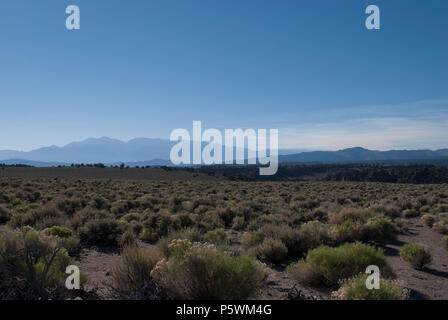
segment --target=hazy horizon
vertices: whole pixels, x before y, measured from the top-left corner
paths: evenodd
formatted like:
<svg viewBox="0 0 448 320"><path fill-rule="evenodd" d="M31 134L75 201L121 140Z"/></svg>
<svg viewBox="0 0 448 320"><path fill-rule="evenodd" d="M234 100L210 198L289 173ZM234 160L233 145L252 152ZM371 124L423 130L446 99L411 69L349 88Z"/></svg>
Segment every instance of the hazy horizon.
<svg viewBox="0 0 448 320"><path fill-rule="evenodd" d="M27 152L34 151L39 149L52 147L63 148L69 146L73 144L82 143L91 140L99 141L102 140L110 140L122 143L128 143L135 140L143 139L156 140L169 141L169 139L160 138L142 137L137 137L130 139L121 139L112 137L104 136L99 136L97 137L92 137L59 145L52 144L26 150L14 149L0 149L0 151L8 151ZM289 152L289 151L298 153L302 152L325 151L337 151L346 149L361 148L373 151L380 151L403 150L430 150L435 151L437 150L448 149L448 143L445 147L435 148L427 148L405 149L407 148L399 149L371 149L361 145L355 145L349 146L342 148L316 149L294 148L279 148L279 150L285 152ZM171 144L175 144L175 142L170 142Z"/></svg>

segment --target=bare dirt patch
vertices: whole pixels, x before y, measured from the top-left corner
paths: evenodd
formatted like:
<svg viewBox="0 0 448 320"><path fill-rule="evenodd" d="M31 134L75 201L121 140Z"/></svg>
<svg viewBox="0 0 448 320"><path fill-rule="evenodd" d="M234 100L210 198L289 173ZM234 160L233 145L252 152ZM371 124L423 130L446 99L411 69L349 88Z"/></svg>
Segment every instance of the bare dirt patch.
<svg viewBox="0 0 448 320"><path fill-rule="evenodd" d="M423 224L420 218L409 219L409 228L407 232L398 236L397 241L386 246L386 254L392 266L396 272L398 279L403 281L406 287L411 289L411 299L448 299L448 251L442 247L440 243L442 236L427 226ZM422 270L415 270L407 263L400 259L399 252L402 246L409 243L419 243L427 246L431 251L433 259L432 263Z"/></svg>
<svg viewBox="0 0 448 320"><path fill-rule="evenodd" d="M110 284L110 272L114 263L119 259L120 252L117 248L109 247L92 247L83 249L80 254L78 260L80 270L89 276L89 282L86 287L86 291L95 293L100 299L110 299L111 297L109 293L108 284Z"/></svg>

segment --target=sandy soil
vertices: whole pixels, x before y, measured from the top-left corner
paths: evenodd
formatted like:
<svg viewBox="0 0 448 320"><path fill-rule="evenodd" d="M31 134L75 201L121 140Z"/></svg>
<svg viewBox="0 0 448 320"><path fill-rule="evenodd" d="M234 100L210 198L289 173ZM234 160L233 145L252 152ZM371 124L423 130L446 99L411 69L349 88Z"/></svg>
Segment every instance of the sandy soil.
<svg viewBox="0 0 448 320"><path fill-rule="evenodd" d="M448 251L442 247L440 243L442 236L434 231L423 223L420 218L408 219L409 224L407 233L399 235L396 242L389 244L385 247L388 258L397 275L398 279L404 282L406 287L411 289L411 299L448 299ZM399 256L399 251L402 246L409 243L419 243L427 246L431 251L433 258L433 262L421 271L413 269L409 264L401 260Z"/></svg>

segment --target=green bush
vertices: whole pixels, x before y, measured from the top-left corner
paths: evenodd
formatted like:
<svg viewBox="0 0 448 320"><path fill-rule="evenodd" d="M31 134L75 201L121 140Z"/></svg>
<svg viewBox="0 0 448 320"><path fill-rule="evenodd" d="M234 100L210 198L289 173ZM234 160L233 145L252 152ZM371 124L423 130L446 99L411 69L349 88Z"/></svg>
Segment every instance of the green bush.
<svg viewBox="0 0 448 320"><path fill-rule="evenodd" d="M243 230L245 225L245 221L244 217L240 216L236 216L238 217L234 217L232 223L232 229L237 230Z"/></svg>
<svg viewBox="0 0 448 320"><path fill-rule="evenodd" d="M257 231L255 232L247 232L243 234L242 241L242 245L247 249L258 245L262 243L265 237L265 234L261 231Z"/></svg>
<svg viewBox="0 0 448 320"><path fill-rule="evenodd" d="M409 244L404 245L400 251L400 255L401 259L411 264L413 268L417 269L421 269L432 261L432 256L428 248L420 244L415 243Z"/></svg>
<svg viewBox="0 0 448 320"><path fill-rule="evenodd" d="M139 221L140 219L140 215L137 213L129 213L125 215L120 219L122 219L128 222L135 221Z"/></svg>
<svg viewBox="0 0 448 320"><path fill-rule="evenodd" d="M350 221L354 224L361 224L365 223L368 217L368 216L367 212L363 211L362 209L354 208L343 208L340 212L334 213L329 214L329 223L332 224L337 225L341 225L345 223L346 221Z"/></svg>
<svg viewBox="0 0 448 320"><path fill-rule="evenodd" d="M195 223L189 214L183 213L184 214L179 214L177 217L178 220L181 228L188 228L194 226Z"/></svg>
<svg viewBox="0 0 448 320"><path fill-rule="evenodd" d="M28 225L34 226L40 224L46 227L50 227L54 221L59 221L65 218L55 205L44 205L36 210L26 214L29 221Z"/></svg>
<svg viewBox="0 0 448 320"><path fill-rule="evenodd" d="M191 242L187 240L173 240L169 246L170 254L169 259L160 261L151 274L162 286L171 298L201 300L230 300L247 299L256 295L266 275L263 267L254 259L244 255L233 256L211 245Z"/></svg>
<svg viewBox="0 0 448 320"><path fill-rule="evenodd" d="M350 278L360 273L364 272L369 265L375 265L379 267L383 277L390 277L394 276L394 272L388 263L383 253L383 250L357 242L359 243L348 243L338 247L321 246L308 252L306 259L298 262L289 266L288 270L296 280L302 283L316 285L320 285L333 286L337 285L339 280Z"/></svg>
<svg viewBox="0 0 448 320"><path fill-rule="evenodd" d="M329 233L333 244L338 245L347 242L351 242L363 240L366 235L364 225L347 219L344 223L333 226Z"/></svg>
<svg viewBox="0 0 448 320"><path fill-rule="evenodd" d="M165 256L169 256L170 254L169 248L168 248L171 242L175 239L181 239L188 240L192 242L198 242L202 240L202 235L198 229L192 228L186 228L172 233L162 238L157 242L157 246L162 252Z"/></svg>
<svg viewBox="0 0 448 320"><path fill-rule="evenodd" d="M7 229L0 230L0 299L41 299L59 298L68 292L63 289L66 277L65 271L67 266L73 264L73 260L69 256L67 252L62 245L57 239L38 232L29 227L25 227L18 231Z"/></svg>
<svg viewBox="0 0 448 320"><path fill-rule="evenodd" d="M81 250L80 239L76 236L71 236L62 240L64 241L62 241L64 248L66 249L70 256L74 256L78 254Z"/></svg>
<svg viewBox="0 0 448 320"><path fill-rule="evenodd" d="M342 281L340 289L332 294L336 298L340 300L401 300L407 298L407 291L403 287L401 283L397 281L380 278L380 289L367 289L366 282L368 275L362 274L361 275Z"/></svg>
<svg viewBox="0 0 448 320"><path fill-rule="evenodd" d="M27 225L31 225L31 221L27 220L27 215L22 213L16 213L12 215L7 223L8 225L12 227L17 228Z"/></svg>
<svg viewBox="0 0 448 320"><path fill-rule="evenodd" d="M12 215L11 214L8 210L2 207L0 207L0 224L6 224L8 222Z"/></svg>
<svg viewBox="0 0 448 320"><path fill-rule="evenodd" d="M429 214L424 214L426 215L423 215L421 219L422 219L422 220L427 226L432 227L436 221L435 217L434 216Z"/></svg>
<svg viewBox="0 0 448 320"><path fill-rule="evenodd" d="M265 238L262 243L258 245L255 249L255 253L258 259L262 261L276 264L281 262L288 257L288 250L284 243L281 240L269 238Z"/></svg>
<svg viewBox="0 0 448 320"><path fill-rule="evenodd" d="M94 245L116 245L122 232L117 221L112 219L102 219L98 220L92 220L87 222L85 226L81 229L80 236L81 242Z"/></svg>
<svg viewBox="0 0 448 320"><path fill-rule="evenodd" d="M293 256L297 256L301 255L311 249L313 249L323 244L327 244L330 240L329 233L329 227L325 224L318 221L311 221L304 224L296 231L292 231L288 233L286 237L282 239L288 249L289 254Z"/></svg>
<svg viewBox="0 0 448 320"><path fill-rule="evenodd" d="M406 218L411 218L418 217L420 214L420 212L414 209L407 209L403 211L403 217Z"/></svg>
<svg viewBox="0 0 448 320"><path fill-rule="evenodd" d="M434 223L433 228L435 231L439 233L444 235L448 235L448 228L447 224L443 221L438 221L440 222Z"/></svg>
<svg viewBox="0 0 448 320"><path fill-rule="evenodd" d="M113 267L111 273L113 291L118 298L123 299L148 299L152 300L162 298L162 292L159 285L154 280L151 276L151 272L157 264L163 257L160 251L156 248L151 248L150 250L139 248L135 246L130 246L124 248L119 260Z"/></svg>
<svg viewBox="0 0 448 320"><path fill-rule="evenodd" d="M281 240L287 247L289 256L296 257L301 255L309 250L318 246L329 242L329 226L318 221L310 221L297 228L293 228L286 225L284 226L270 224L262 227L258 232L252 235L251 241L253 246L262 243L265 237L272 237L270 238Z"/></svg>
<svg viewBox="0 0 448 320"><path fill-rule="evenodd" d="M448 212L448 204L437 204L439 205L435 208L435 212L437 213Z"/></svg>
<svg viewBox="0 0 448 320"><path fill-rule="evenodd" d="M137 238L136 237L134 232L130 229L127 229L120 237L120 246L123 247L131 246L136 245Z"/></svg>
<svg viewBox="0 0 448 320"><path fill-rule="evenodd" d="M70 228L61 226L54 226L48 229L47 230L48 234L53 236L57 236L61 238L68 238L73 235L73 231Z"/></svg>
<svg viewBox="0 0 448 320"><path fill-rule="evenodd" d="M374 217L369 220L363 228L363 235L362 237L365 242L371 240L375 241L380 240L388 240L395 239L398 232L397 227L388 219L381 217Z"/></svg>
<svg viewBox="0 0 448 320"><path fill-rule="evenodd" d="M227 244L228 241L226 232L221 228L219 228L212 231L208 231L203 237L203 241L206 242L212 243L218 245L222 245Z"/></svg>
<svg viewBox="0 0 448 320"><path fill-rule="evenodd" d="M159 238L159 237L157 233L146 228L143 228L141 232L138 237L143 241L153 243L151 242L156 242Z"/></svg>

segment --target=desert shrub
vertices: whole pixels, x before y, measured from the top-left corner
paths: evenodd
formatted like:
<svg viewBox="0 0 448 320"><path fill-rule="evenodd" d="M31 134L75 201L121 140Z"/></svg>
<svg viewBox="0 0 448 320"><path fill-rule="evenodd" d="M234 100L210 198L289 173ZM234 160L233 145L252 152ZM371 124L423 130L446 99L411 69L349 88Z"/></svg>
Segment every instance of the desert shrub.
<svg viewBox="0 0 448 320"><path fill-rule="evenodd" d="M65 249L66 249L70 256L74 256L78 254L81 250L82 248L81 249L80 239L76 236L71 236L67 238L64 238L62 242Z"/></svg>
<svg viewBox="0 0 448 320"><path fill-rule="evenodd" d="M302 260L295 264L289 265L288 270L297 281L308 284L317 285L336 286L339 280L350 278L362 272L370 265L375 265L380 268L382 276L391 278L394 274L383 253L383 250L357 242L359 243L348 243L338 247L321 246L308 252L306 260Z"/></svg>
<svg viewBox="0 0 448 320"><path fill-rule="evenodd" d="M223 222L226 227L230 227L232 224L235 214L230 208L218 208L216 211L216 212L218 216Z"/></svg>
<svg viewBox="0 0 448 320"><path fill-rule="evenodd" d="M272 225L272 224L263 226L258 232L258 241L257 245L263 241L265 236L280 240L287 246L289 256L299 256L308 251L309 249L314 248L322 244L328 243L329 239L329 226L318 221L311 221L295 228L283 225ZM244 245L244 238L243 243Z"/></svg>
<svg viewBox="0 0 448 320"><path fill-rule="evenodd" d="M151 276L151 272L163 256L157 248L151 248L150 250L139 248L136 246L130 246L124 248L119 260L113 267L111 272L112 286L113 291L118 298L123 299L150 299L150 300L163 298L163 294L160 287Z"/></svg>
<svg viewBox="0 0 448 320"><path fill-rule="evenodd" d="M195 225L195 223L189 214L188 214L182 213L184 214L179 214L177 217L181 228L186 228L191 227Z"/></svg>
<svg viewBox="0 0 448 320"><path fill-rule="evenodd" d="M401 211L399 207L395 205L391 204L387 204L389 205L385 205L382 209L382 213L386 216L393 219L397 218L401 216Z"/></svg>
<svg viewBox="0 0 448 320"><path fill-rule="evenodd" d="M136 237L134 232L130 229L127 229L120 237L120 238L119 242L121 247L126 247L136 245L137 238Z"/></svg>
<svg viewBox="0 0 448 320"><path fill-rule="evenodd" d="M232 227L232 229L237 230L243 230L245 226L245 221L244 217L240 216L238 216L233 218Z"/></svg>
<svg viewBox="0 0 448 320"><path fill-rule="evenodd" d="M0 207L0 224L4 224L8 222L12 215L11 214L8 210L2 207Z"/></svg>
<svg viewBox="0 0 448 320"><path fill-rule="evenodd" d="M260 286L266 275L263 267L254 259L244 255L232 256L223 251L217 249L212 245L191 242L187 240L173 240L169 247L170 255L169 259L160 261L151 274L162 286L172 298L207 300L247 299L256 295Z"/></svg>
<svg viewBox="0 0 448 320"><path fill-rule="evenodd" d="M213 230L217 228L224 228L224 223L217 213L212 211L208 211L201 215L200 216L199 223L199 227L205 230Z"/></svg>
<svg viewBox="0 0 448 320"><path fill-rule="evenodd" d="M242 244L244 248L248 249L252 247L256 246L262 243L265 237L265 236L264 232L260 231L255 231L257 232L247 232L243 234L242 240Z"/></svg>
<svg viewBox="0 0 448 320"><path fill-rule="evenodd" d="M418 210L414 209L407 209L403 211L403 217L406 218L412 218L417 217L421 214L420 213Z"/></svg>
<svg viewBox="0 0 448 320"><path fill-rule="evenodd" d="M81 242L89 244L98 245L116 245L122 232L117 221L113 219L102 219L98 220L92 220L87 222L85 226L81 230L79 235Z"/></svg>
<svg viewBox="0 0 448 320"><path fill-rule="evenodd" d="M165 256L169 256L170 255L169 246L171 242L175 239L183 239L188 240L191 242L198 242L202 240L202 236L203 236L199 230L194 228L184 228L186 229L179 230L168 235L162 238L157 242L157 246Z"/></svg>
<svg viewBox="0 0 448 320"><path fill-rule="evenodd" d="M57 239L50 237L36 231L29 227L24 227L19 231L15 231L7 229L0 230L0 268L1 272L0 279L0 298L7 299L35 299L40 298L45 299L61 297L64 291L63 287L66 277L65 270L67 266L74 263L66 251Z"/></svg>
<svg viewBox="0 0 448 320"><path fill-rule="evenodd" d="M17 213L12 215L7 224L12 227L18 228L19 227L25 226L27 223L27 217L25 214L19 213Z"/></svg>
<svg viewBox="0 0 448 320"><path fill-rule="evenodd" d="M354 224L360 224L365 223L368 217L368 212L365 211L361 209L353 208L343 208L340 212L334 213L330 213L329 216L329 222L330 224L341 225L345 223L346 221L350 221Z"/></svg>
<svg viewBox="0 0 448 320"><path fill-rule="evenodd" d="M437 232L441 234L447 235L448 233L448 228L447 224L443 221L439 221L439 222L433 224L433 229Z"/></svg>
<svg viewBox="0 0 448 320"><path fill-rule="evenodd" d="M61 237L59 238L67 238L73 235L73 232L70 228L61 226L54 226L46 230L46 231L49 235Z"/></svg>
<svg viewBox="0 0 448 320"><path fill-rule="evenodd" d="M364 231L364 225L354 222L351 220L346 220L344 223L333 226L329 233L331 238L332 242L337 245L347 242L353 242L363 240L364 236L365 236Z"/></svg>
<svg viewBox="0 0 448 320"><path fill-rule="evenodd" d="M82 210L74 215L73 218L74 220L75 218L80 220L82 225L83 224L90 220L108 219L112 219L114 218L112 214L105 210L100 210L94 209L87 207Z"/></svg>
<svg viewBox="0 0 448 320"><path fill-rule="evenodd" d="M127 200L119 200L115 202L113 202L110 211L117 216L122 216L127 213L132 209L138 206L135 202Z"/></svg>
<svg viewBox="0 0 448 320"><path fill-rule="evenodd" d="M62 214L57 208L56 206L52 205L47 205L42 207L37 210L27 213L29 221L29 225L33 225L33 226L39 223L40 222L41 224L46 221L60 221L57 219L63 219ZM49 228L50 224L49 226L47 222L47 225Z"/></svg>
<svg viewBox="0 0 448 320"><path fill-rule="evenodd" d="M329 229L328 225L322 223L317 221L311 221L304 224L298 229L294 230L290 230L282 239L288 249L289 255L294 256L298 256L306 252L310 249L316 248L322 244L328 243L329 239Z"/></svg>
<svg viewBox="0 0 448 320"><path fill-rule="evenodd" d="M432 256L428 248L420 244L412 243L414 244L408 244L404 245L400 251L400 255L401 259L411 264L412 267L416 269L421 269L432 261Z"/></svg>
<svg viewBox="0 0 448 320"><path fill-rule="evenodd" d="M397 227L388 219L381 217L374 217L369 220L365 226L363 226L363 232L362 239L365 241L373 240L374 241L395 239L398 232Z"/></svg>
<svg viewBox="0 0 448 320"><path fill-rule="evenodd" d="M151 242L155 242L160 239L159 238L158 234L152 230L151 229L143 228L139 235L138 236L139 239L143 241L153 243Z"/></svg>
<svg viewBox="0 0 448 320"><path fill-rule="evenodd" d="M320 208L315 209L312 211L303 212L299 212L293 215L293 224L295 225L299 225L312 221L317 221L324 222L324 223L328 221L328 208L323 206L318 207Z"/></svg>
<svg viewBox="0 0 448 320"><path fill-rule="evenodd" d="M274 264L282 262L288 255L288 250L284 243L280 240L269 238L265 238L262 243L258 245L255 249L255 253L258 259L264 262L274 263Z"/></svg>
<svg viewBox="0 0 448 320"><path fill-rule="evenodd" d="M448 212L448 204L438 204L436 208L435 209L435 213L437 213Z"/></svg>
<svg viewBox="0 0 448 320"><path fill-rule="evenodd" d="M219 228L212 231L208 231L202 238L204 242L207 242L212 243L218 245L222 245L227 243L228 241L226 232L221 228Z"/></svg>
<svg viewBox="0 0 448 320"><path fill-rule="evenodd" d="M429 214L424 214L426 215L423 215L421 219L422 219L422 220L427 226L432 227L433 225L436 221L436 220L434 216Z"/></svg>
<svg viewBox="0 0 448 320"><path fill-rule="evenodd" d="M431 208L431 206L429 205L424 205L420 208L420 212L430 212Z"/></svg>
<svg viewBox="0 0 448 320"><path fill-rule="evenodd" d="M142 231L144 228L143 224L141 222L133 220L133 221L130 222L127 227L128 229L128 230L132 231L135 235L139 235Z"/></svg>
<svg viewBox="0 0 448 320"><path fill-rule="evenodd" d="M139 221L140 219L140 215L137 213L129 213L120 218L128 222L129 224L132 221Z"/></svg>
<svg viewBox="0 0 448 320"><path fill-rule="evenodd" d="M56 204L58 210L67 215L71 217L78 210L82 209L85 205L81 200L77 199L76 200L60 199Z"/></svg>
<svg viewBox="0 0 448 320"><path fill-rule="evenodd" d="M340 289L332 294L336 298L340 300L401 300L407 298L407 292L401 283L395 280L391 280L380 278L380 289L373 289L369 290L366 286L366 282L368 275L362 274L355 277L341 281L341 285Z"/></svg>
<svg viewBox="0 0 448 320"><path fill-rule="evenodd" d="M110 204L108 200L100 196L95 196L92 201L91 204L93 207L99 210L105 209L109 209L110 208Z"/></svg>
<svg viewBox="0 0 448 320"><path fill-rule="evenodd" d="M159 235L159 236L163 236L169 234L169 233L179 229L179 225L178 225L176 220L168 214L164 213L159 215L157 222L156 230Z"/></svg>

